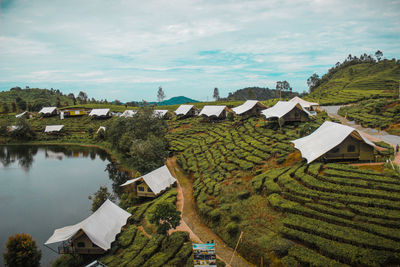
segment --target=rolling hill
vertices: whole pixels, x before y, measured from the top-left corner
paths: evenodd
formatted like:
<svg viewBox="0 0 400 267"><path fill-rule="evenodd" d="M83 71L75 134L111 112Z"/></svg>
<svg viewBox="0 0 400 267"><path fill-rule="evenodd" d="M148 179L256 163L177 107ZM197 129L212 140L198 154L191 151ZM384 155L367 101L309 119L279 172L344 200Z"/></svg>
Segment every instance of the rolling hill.
<svg viewBox="0 0 400 267"><path fill-rule="evenodd" d="M385 60L378 62L344 63L330 69L328 73L322 77L320 85L313 90L308 99L316 101L323 105L332 105L352 103L370 98L391 97L398 92L400 77L400 63L394 59L392 60Z"/></svg>

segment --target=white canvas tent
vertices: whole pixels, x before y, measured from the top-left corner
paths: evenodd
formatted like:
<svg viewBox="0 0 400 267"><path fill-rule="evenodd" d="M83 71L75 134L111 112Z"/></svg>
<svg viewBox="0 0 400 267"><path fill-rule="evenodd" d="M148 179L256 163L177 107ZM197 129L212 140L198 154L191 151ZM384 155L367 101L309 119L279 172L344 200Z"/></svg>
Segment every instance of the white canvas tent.
<svg viewBox="0 0 400 267"><path fill-rule="evenodd" d="M199 116L203 116L210 117L214 116L218 117L225 112L226 112L226 106L204 106L200 113L199 112Z"/></svg>
<svg viewBox="0 0 400 267"><path fill-rule="evenodd" d="M168 110L154 110L153 113L153 115L157 117L162 118L168 113Z"/></svg>
<svg viewBox="0 0 400 267"><path fill-rule="evenodd" d="M278 119L284 116L291 111L297 106L300 110L302 110L309 115L309 114L310 113L303 109L301 105L297 103L293 102L282 101L278 101L274 106L265 110L261 112L267 119L272 118L278 118Z"/></svg>
<svg viewBox="0 0 400 267"><path fill-rule="evenodd" d="M126 110L119 116L122 117L126 117L124 118L128 117L132 117L136 114L137 114L138 111L136 110Z"/></svg>
<svg viewBox="0 0 400 267"><path fill-rule="evenodd" d="M300 150L302 157L306 159L308 164L310 163L326 153L341 143L350 135L362 140L362 141L371 146L374 147L374 144L367 139L357 130L349 126L344 125L328 121L325 121L319 128L309 135L293 141L291 141L298 150Z"/></svg>
<svg viewBox="0 0 400 267"><path fill-rule="evenodd" d="M15 115L16 118L20 118L24 116L27 112L28 111L25 111L19 114Z"/></svg>
<svg viewBox="0 0 400 267"><path fill-rule="evenodd" d="M55 230L53 234L45 243L45 245L65 241L73 237L80 230L82 230L94 244L105 250L110 249L112 243L115 239L116 235L121 231L121 229L126 223L131 214L122 209L112 202L107 199L93 214L81 222L74 225L64 227Z"/></svg>
<svg viewBox="0 0 400 267"><path fill-rule="evenodd" d="M319 104L314 102L309 102L297 96L295 96L295 97L289 100L289 102L299 103L302 107L308 110L309 110L314 106L319 106Z"/></svg>
<svg viewBox="0 0 400 267"><path fill-rule="evenodd" d="M159 194L159 193L167 188L176 182L176 180L171 174L168 169L166 165L163 166L147 174L137 178L129 180L120 186L125 186L136 182L140 180L144 180L144 181L149 187L155 195Z"/></svg>
<svg viewBox="0 0 400 267"><path fill-rule="evenodd" d="M63 125L48 125L47 127L46 125L44 132L47 133L53 132L57 132L61 131L61 129L65 126Z"/></svg>
<svg viewBox="0 0 400 267"><path fill-rule="evenodd" d="M97 131L96 133L97 135L100 131L104 131L105 132L106 131L106 127L104 126L100 126Z"/></svg>
<svg viewBox="0 0 400 267"><path fill-rule="evenodd" d="M44 107L37 113L47 115L53 114L53 112L58 108L54 107Z"/></svg>
<svg viewBox="0 0 400 267"><path fill-rule="evenodd" d="M110 109L92 109L90 113L89 112L89 116L92 116L105 117L109 116Z"/></svg>
<svg viewBox="0 0 400 267"><path fill-rule="evenodd" d="M193 108L194 108L194 105L180 105L177 110L174 111L176 115L183 115L183 116L187 115L188 112Z"/></svg>
<svg viewBox="0 0 400 267"><path fill-rule="evenodd" d="M251 110L254 106L259 105L260 102L257 100L248 100L241 105L237 107L233 108L232 107L232 111L239 115Z"/></svg>

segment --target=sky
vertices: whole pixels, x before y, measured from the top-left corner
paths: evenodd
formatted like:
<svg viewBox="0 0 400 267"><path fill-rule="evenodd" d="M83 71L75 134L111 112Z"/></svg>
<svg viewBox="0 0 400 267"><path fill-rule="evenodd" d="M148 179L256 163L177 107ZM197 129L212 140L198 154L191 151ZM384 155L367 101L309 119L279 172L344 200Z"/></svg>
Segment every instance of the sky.
<svg viewBox="0 0 400 267"><path fill-rule="evenodd" d="M221 98L238 89L253 86L275 88L276 81L287 80L296 92L308 91L306 80L314 73L322 75L338 61L343 61L348 55L373 54L379 49L383 52L385 58L400 58L400 0L336 0L289 0L285 1L267 0L246 1L242 0L145 0L67 0L0 0L0 91L8 90L15 86L37 88L60 89L64 94L86 92L90 98L126 101L156 101L158 87L162 86L167 98L183 95L198 100L212 100L213 90L218 87Z"/></svg>

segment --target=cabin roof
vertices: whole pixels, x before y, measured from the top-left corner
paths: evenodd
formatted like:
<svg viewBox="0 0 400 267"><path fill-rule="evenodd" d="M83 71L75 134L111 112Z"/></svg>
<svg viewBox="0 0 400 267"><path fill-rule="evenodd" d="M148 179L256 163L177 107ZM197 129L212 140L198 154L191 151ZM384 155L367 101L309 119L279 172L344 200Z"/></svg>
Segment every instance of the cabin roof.
<svg viewBox="0 0 400 267"><path fill-rule="evenodd" d="M176 180L171 174L168 169L166 165L163 166L147 174L137 178L129 180L120 186L125 186L135 182L143 179L148 186L149 186L153 193L157 195L158 194L165 189L171 185L176 182Z"/></svg>
<svg viewBox="0 0 400 267"><path fill-rule="evenodd" d="M90 113L89 112L89 116L107 116L110 110L111 109L92 109Z"/></svg>
<svg viewBox="0 0 400 267"><path fill-rule="evenodd" d="M43 107L38 113L48 114L49 112L50 114L55 111L54 110L58 109L55 107Z"/></svg>
<svg viewBox="0 0 400 267"><path fill-rule="evenodd" d="M299 104L294 102L282 101L278 101L273 107L266 109L260 112L268 119L269 118L280 118L282 117L291 111L297 106L300 110L303 110L308 116L309 114L310 113L303 109L303 107Z"/></svg>
<svg viewBox="0 0 400 267"><path fill-rule="evenodd" d="M195 106L193 105L181 105L174 111L176 115L185 115Z"/></svg>
<svg viewBox="0 0 400 267"><path fill-rule="evenodd" d="M307 163L310 163L341 143L350 135L355 138L369 145L374 147L374 144L363 136L359 131L349 126L344 125L328 121L325 121L319 128L309 135L293 141L291 141L298 150L300 150L302 157L307 159Z"/></svg>
<svg viewBox="0 0 400 267"><path fill-rule="evenodd" d="M320 104L313 102L311 102L304 100L301 98L297 96L295 96L295 97L289 100L289 102L299 103L304 108L310 108L312 106L317 106Z"/></svg>
<svg viewBox="0 0 400 267"><path fill-rule="evenodd" d="M154 116L162 118L163 117L168 113L168 110L154 110L153 113Z"/></svg>
<svg viewBox="0 0 400 267"><path fill-rule="evenodd" d="M45 128L45 132L44 130L45 134L47 132L58 132L65 126L63 125L47 125Z"/></svg>
<svg viewBox="0 0 400 267"><path fill-rule="evenodd" d="M125 225L131 214L122 209L112 202L107 199L94 213L84 220L74 225L64 227L55 230L53 234L45 243L45 245L67 240L74 236L80 230L82 230L94 244L105 250L110 249L112 243L115 239L116 235L121 231L121 227Z"/></svg>
<svg viewBox="0 0 400 267"><path fill-rule="evenodd" d="M208 117L214 116L219 117L224 110L226 110L226 106L219 105L221 106L204 106L200 113L199 112L199 116L204 115Z"/></svg>
<svg viewBox="0 0 400 267"><path fill-rule="evenodd" d="M136 110L126 110L119 116L122 117L126 117L124 118L128 117L132 117L136 114L137 114L138 111Z"/></svg>
<svg viewBox="0 0 400 267"><path fill-rule="evenodd" d="M241 105L234 108L232 108L232 112L233 111L238 115L242 114L252 109L254 106L259 105L264 106L257 100L247 100Z"/></svg>

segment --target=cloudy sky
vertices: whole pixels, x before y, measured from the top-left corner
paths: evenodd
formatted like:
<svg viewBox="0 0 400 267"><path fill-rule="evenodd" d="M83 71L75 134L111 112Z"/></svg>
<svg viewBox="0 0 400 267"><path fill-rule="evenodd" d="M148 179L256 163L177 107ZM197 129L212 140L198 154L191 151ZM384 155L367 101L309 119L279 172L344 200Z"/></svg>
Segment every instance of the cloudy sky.
<svg viewBox="0 0 400 267"><path fill-rule="evenodd" d="M219 87L221 97L242 87L255 86L274 88L277 80L288 80L296 92L307 90L306 79L316 71L320 76L338 61L342 61L348 54L359 55L363 53L372 54L380 48L386 58L400 58L400 0L347 0L343 1L323 0L289 0L285 1L265 0L244 1L208 0L130 0L61 0L0 0L0 90L7 90L13 86L61 89L63 93L86 91L90 98L127 101L136 100L155 101L158 87L162 86L168 98L183 95L200 100L211 100L214 87Z"/></svg>

